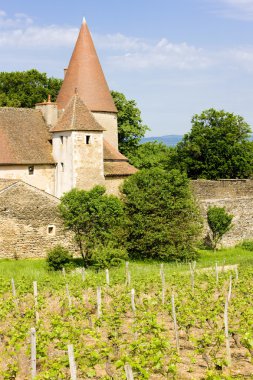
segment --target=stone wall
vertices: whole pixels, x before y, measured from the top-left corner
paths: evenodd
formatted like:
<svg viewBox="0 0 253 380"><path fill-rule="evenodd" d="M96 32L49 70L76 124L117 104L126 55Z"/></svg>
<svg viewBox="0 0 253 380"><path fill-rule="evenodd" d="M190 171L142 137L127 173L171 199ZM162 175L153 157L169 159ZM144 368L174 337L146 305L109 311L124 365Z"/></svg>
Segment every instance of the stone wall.
<svg viewBox="0 0 253 380"><path fill-rule="evenodd" d="M234 216L232 223L233 225L231 229L223 238L221 244L223 246L232 246L244 240L253 239L253 180L220 180L216 181L196 180L191 182L191 186L198 202L204 219L204 236L208 235L208 226L206 220L206 216L209 206L225 207L226 211Z"/></svg>
<svg viewBox="0 0 253 380"><path fill-rule="evenodd" d="M18 181L1 190L0 193L0 258L38 258L46 256L47 250L58 244L63 245L74 253L78 252L72 235L65 230L57 211L58 199L21 181Z"/></svg>

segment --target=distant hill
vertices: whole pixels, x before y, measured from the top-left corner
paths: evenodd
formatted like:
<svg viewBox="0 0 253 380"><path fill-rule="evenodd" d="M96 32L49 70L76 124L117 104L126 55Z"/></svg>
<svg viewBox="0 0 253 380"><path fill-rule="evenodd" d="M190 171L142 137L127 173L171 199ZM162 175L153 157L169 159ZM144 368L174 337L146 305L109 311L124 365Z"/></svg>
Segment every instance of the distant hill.
<svg viewBox="0 0 253 380"><path fill-rule="evenodd" d="M163 135L165 136L150 137L146 137L141 140L141 143L143 143L155 141L161 142L168 146L175 146L178 142L182 140L183 136L184 135ZM251 134L250 141L253 141L253 134Z"/></svg>
<svg viewBox="0 0 253 380"><path fill-rule="evenodd" d="M147 137L142 139L141 142L142 143L150 142L155 141L161 142L168 146L175 146L183 137L183 135L164 135L166 136L151 137Z"/></svg>

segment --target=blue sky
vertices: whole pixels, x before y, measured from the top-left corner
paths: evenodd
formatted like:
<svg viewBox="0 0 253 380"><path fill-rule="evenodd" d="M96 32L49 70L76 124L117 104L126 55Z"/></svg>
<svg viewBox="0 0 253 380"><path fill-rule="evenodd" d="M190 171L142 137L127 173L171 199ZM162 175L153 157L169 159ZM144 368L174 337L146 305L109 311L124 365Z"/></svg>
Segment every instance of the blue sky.
<svg viewBox="0 0 253 380"><path fill-rule="evenodd" d="M83 16L86 16L110 89L122 92L130 99L135 99L142 112L142 119L152 129L147 135L181 134L190 131L192 115L211 107L243 115L248 123L253 127L253 0L130 0L126 1L112 0L82 0L62 1L0 0L0 71L26 70L32 68L45 72L50 76L63 77L63 70L68 64Z"/></svg>

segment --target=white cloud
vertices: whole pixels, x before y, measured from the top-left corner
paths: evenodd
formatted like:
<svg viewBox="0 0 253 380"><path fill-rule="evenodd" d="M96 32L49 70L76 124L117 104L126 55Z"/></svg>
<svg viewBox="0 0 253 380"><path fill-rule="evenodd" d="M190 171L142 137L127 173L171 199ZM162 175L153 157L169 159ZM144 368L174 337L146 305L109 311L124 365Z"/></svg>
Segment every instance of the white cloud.
<svg viewBox="0 0 253 380"><path fill-rule="evenodd" d="M32 18L31 18L27 15L23 13L18 13L14 14L14 17L8 17L5 11L1 10L0 11L0 25L1 29L9 29L27 26L32 24L33 22Z"/></svg>
<svg viewBox="0 0 253 380"><path fill-rule="evenodd" d="M253 20L253 0L216 0L216 3L220 4L221 7L217 13L222 16L228 18L230 18L242 20L249 21Z"/></svg>
<svg viewBox="0 0 253 380"><path fill-rule="evenodd" d="M137 69L162 68L169 69L173 68L182 69L186 69L205 68L211 64L210 58L202 49L189 45L185 42L178 44L173 43L164 38L156 42L151 41L145 42L135 40L131 42L131 38L127 39L125 36L125 45L121 44L121 50L124 50L123 54L111 55L108 59L109 62L115 66L130 70ZM126 49L122 49L124 45Z"/></svg>

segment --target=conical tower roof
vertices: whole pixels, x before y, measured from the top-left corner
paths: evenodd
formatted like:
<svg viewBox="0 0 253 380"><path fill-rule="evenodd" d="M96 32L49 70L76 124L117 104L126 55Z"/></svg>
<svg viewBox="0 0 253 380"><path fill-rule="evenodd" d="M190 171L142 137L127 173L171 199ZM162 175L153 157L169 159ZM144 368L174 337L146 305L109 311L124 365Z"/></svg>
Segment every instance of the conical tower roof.
<svg viewBox="0 0 253 380"><path fill-rule="evenodd" d="M90 111L113 112L117 112L116 108L111 95L98 58L86 21L84 20L82 24L76 44L60 91L57 99L58 109L65 109L67 105L77 89L79 95Z"/></svg>
<svg viewBox="0 0 253 380"><path fill-rule="evenodd" d="M104 128L99 124L78 95L76 93L71 99L65 110L60 118L58 122L54 127L50 129L50 132L73 131L104 131Z"/></svg>

